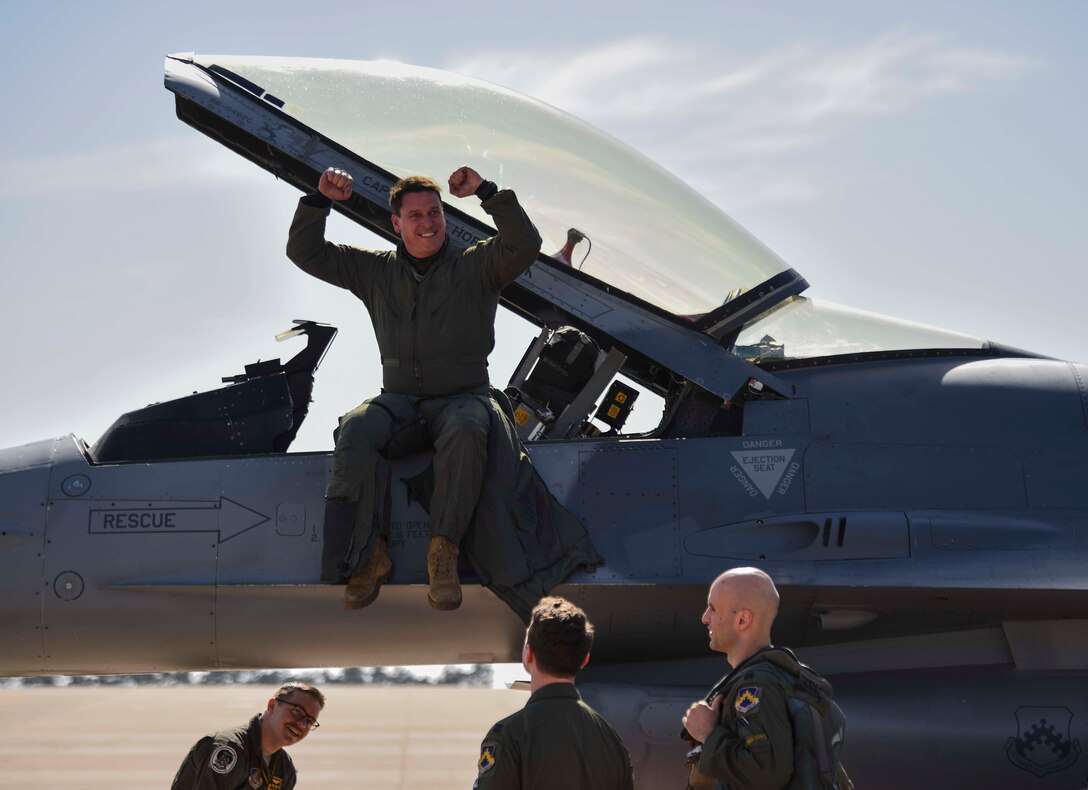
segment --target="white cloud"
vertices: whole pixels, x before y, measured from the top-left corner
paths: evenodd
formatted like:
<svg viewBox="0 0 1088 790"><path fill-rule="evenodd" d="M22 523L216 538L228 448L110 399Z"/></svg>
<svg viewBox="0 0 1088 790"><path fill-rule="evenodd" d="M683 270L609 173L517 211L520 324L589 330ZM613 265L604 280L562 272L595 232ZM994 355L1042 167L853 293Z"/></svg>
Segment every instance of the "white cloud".
<svg viewBox="0 0 1088 790"><path fill-rule="evenodd" d="M803 74L802 86L811 89L811 99L800 119L811 121L820 117L841 118L857 118L907 112L938 95L976 91L984 82L1014 77L1033 66L1031 60L1001 53L961 49L945 46L939 38L931 36L886 35L864 45L817 58Z"/></svg>
<svg viewBox="0 0 1088 790"><path fill-rule="evenodd" d="M870 119L910 113L939 96L980 90L989 83L1014 78L1036 65L1028 59L1002 52L959 47L938 36L895 33L839 48L809 43L746 57L699 42L652 36L619 39L587 53L568 49L493 51L447 62L450 69L489 80L533 96L585 120L622 139L692 182L701 173L733 174L743 169L759 180L744 184L727 175L745 201L802 201L819 199L825 184L844 178L810 165L824 143Z"/></svg>
<svg viewBox="0 0 1088 790"><path fill-rule="evenodd" d="M754 201L816 200L833 177L810 164L822 144L870 118L908 113L939 96L976 91L993 82L1015 78L1036 64L1028 59L1003 52L956 46L937 36L896 33L838 48L810 43L747 56L699 42L659 36L621 38L587 52L553 47L536 51L491 49L447 63L449 68L519 90L584 119L622 139L691 182L707 172L721 175L717 183L731 183L742 204ZM151 189L208 188L236 184L266 185L270 177L209 140L190 134L68 154L0 161L5 177L0 186L0 198L20 199L77 189L83 192L127 192ZM736 173L745 172L757 180L744 183Z"/></svg>
<svg viewBox="0 0 1088 790"><path fill-rule="evenodd" d="M39 195L56 195L73 189L81 192L126 192L197 187L220 188L229 184L258 184L266 188L269 177L231 152L212 142L192 134L179 137L141 141L136 143L48 156L16 158L0 161L0 171L6 175L0 185L0 198L20 199Z"/></svg>

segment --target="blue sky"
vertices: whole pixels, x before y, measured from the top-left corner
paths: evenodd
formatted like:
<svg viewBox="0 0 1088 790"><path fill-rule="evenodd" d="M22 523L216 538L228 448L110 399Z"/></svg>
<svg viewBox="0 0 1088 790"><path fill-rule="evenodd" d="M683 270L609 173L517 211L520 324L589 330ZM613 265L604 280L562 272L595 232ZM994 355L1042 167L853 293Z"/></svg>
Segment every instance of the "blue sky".
<svg viewBox="0 0 1088 790"><path fill-rule="evenodd" d="M807 277L813 297L943 327L1066 359L1088 360L1088 319L1081 305L1088 261L1088 160L1083 141L1088 119L1087 2L916 2L911 4L678 2L668 6L605 2L555 3L523 8L506 3L187 3L183 4L8 2L0 6L0 88L5 120L0 129L0 253L3 257L4 386L0 392L0 447L73 432L92 443L121 412L210 387L259 358L292 356L298 345L278 346L271 337L299 317L335 323L342 331L319 373L314 407L294 449L328 449L335 418L378 390L377 356L364 310L350 297L302 275L284 259L283 245L297 193L179 122L162 83L162 57L175 51L391 59L459 71L531 94L586 120L645 153L702 192ZM495 381L505 381L532 330L504 317L492 365ZM329 236L366 245L374 240L345 222L333 222Z"/></svg>

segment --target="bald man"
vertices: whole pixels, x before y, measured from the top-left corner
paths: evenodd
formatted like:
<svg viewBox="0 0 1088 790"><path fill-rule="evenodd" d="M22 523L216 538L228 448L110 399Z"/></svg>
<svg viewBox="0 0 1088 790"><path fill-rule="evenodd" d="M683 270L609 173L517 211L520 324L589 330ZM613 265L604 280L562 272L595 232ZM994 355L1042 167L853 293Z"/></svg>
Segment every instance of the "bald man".
<svg viewBox="0 0 1088 790"><path fill-rule="evenodd" d="M771 577L756 568L736 568L721 574L711 585L701 622L707 626L710 649L724 654L733 669L713 687L705 699L692 704L683 718L684 736L694 747L689 754L689 789L718 788L722 790L852 787L838 761L845 726L841 712L831 699L831 685L812 670L799 662L790 650L771 645L771 630L781 601Z"/></svg>

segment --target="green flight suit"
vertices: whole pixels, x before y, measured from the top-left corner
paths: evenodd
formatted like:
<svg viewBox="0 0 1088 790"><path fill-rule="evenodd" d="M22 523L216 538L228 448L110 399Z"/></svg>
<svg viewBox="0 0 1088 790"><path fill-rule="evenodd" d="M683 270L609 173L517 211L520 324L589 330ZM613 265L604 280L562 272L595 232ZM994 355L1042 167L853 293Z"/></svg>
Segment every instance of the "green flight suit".
<svg viewBox="0 0 1088 790"><path fill-rule="evenodd" d="M433 499L430 512L432 535L444 535L459 545L466 532L481 490L487 465L487 432L490 418L479 397L487 398L487 358L494 346L494 322L501 289L527 270L540 251L541 237L510 190L500 190L481 204L495 222L498 233L463 250L448 238L440 252L415 267L402 242L392 251L366 250L325 241L324 230L332 202L318 194L301 198L289 232L287 256L305 272L351 292L365 304L371 318L382 361L384 392L342 417L326 499L355 503L354 525L341 572L345 576L360 567L376 528L381 529L388 490L387 447L396 430L420 415L435 449ZM332 581L335 574L325 565L322 578ZM345 542L326 532L326 542ZM423 446L406 447L404 453L421 451Z"/></svg>
<svg viewBox="0 0 1088 790"><path fill-rule="evenodd" d="M383 392L416 396L444 396L488 386L487 358L494 346L494 322L501 290L529 268L540 251L541 238L511 190L501 190L480 205L494 220L498 233L463 250L447 239L445 246L422 267L422 277L417 277L402 241L390 251L365 250L324 240L325 222L330 210L329 201L318 194L301 198L289 232L287 255L300 269L331 284L349 290L362 301L370 314L383 365Z"/></svg>
<svg viewBox="0 0 1088 790"><path fill-rule="evenodd" d="M533 465L514 428L512 408L504 393L492 388L489 398L481 396L479 400L489 417L486 473L469 529L462 544L463 555L469 560L481 582L515 611L524 623L528 624L532 609L538 601L580 567L590 568L603 563L578 519L554 498ZM430 513L435 492L433 463L415 477L405 480L410 495Z"/></svg>
<svg viewBox="0 0 1088 790"><path fill-rule="evenodd" d="M633 772L629 753L619 736L608 722L582 701L574 685L570 683L553 683L533 693L524 708L494 725L483 740L474 790L633 790Z"/></svg>
<svg viewBox="0 0 1088 790"><path fill-rule="evenodd" d="M171 785L171 790L292 790L296 785L297 772L289 755L282 748L273 754L267 764L263 759L261 741L260 716L254 716L246 726L224 729L202 738L193 746L180 767Z"/></svg>
<svg viewBox="0 0 1088 790"><path fill-rule="evenodd" d="M722 699L718 723L702 745L697 767L703 778L713 778L719 790L818 790L834 780L840 788L852 787L838 760L844 727L841 711L830 701L831 685L799 662L789 649L767 646L747 659L715 685L706 698L708 702L720 695ZM821 719L819 727L812 727L813 717ZM689 778L690 786L699 787L700 783ZM802 698L808 698L814 707L803 704Z"/></svg>

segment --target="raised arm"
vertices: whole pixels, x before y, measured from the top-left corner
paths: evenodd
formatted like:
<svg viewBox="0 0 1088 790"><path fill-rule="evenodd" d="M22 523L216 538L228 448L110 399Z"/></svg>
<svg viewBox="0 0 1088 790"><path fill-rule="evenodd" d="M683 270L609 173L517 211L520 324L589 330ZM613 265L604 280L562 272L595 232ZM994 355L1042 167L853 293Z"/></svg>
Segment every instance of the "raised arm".
<svg viewBox="0 0 1088 790"><path fill-rule="evenodd" d="M452 173L449 180L450 193L457 197L478 196L481 200L483 209L493 218L497 231L495 236L474 246L473 252L482 255L484 280L488 287L497 290L512 282L534 262L541 249L541 238L537 230L520 205L513 190L498 190L493 182L486 181L472 168L464 166Z"/></svg>
<svg viewBox="0 0 1088 790"><path fill-rule="evenodd" d="M345 200L352 195L353 177L345 171L329 167L321 175L318 186L318 192L301 198L291 224L287 245L287 257L305 272L336 286L359 292L366 264L373 262L378 254L350 246L334 244L325 240L325 226L333 201Z"/></svg>

